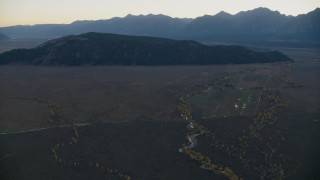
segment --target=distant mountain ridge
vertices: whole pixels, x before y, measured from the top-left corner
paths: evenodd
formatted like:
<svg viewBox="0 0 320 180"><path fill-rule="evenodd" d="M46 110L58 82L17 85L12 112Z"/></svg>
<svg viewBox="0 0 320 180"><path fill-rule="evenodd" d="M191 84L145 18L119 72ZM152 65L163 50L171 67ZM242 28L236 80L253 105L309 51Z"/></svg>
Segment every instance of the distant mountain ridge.
<svg viewBox="0 0 320 180"><path fill-rule="evenodd" d="M127 35L149 36L156 37L162 37L176 39L185 39L201 41L219 41L223 42L234 41L253 41L257 40L268 41L295 41L320 43L320 7L306 14L295 16L286 16L277 11L272 11L266 8L257 8L252 10L240 12L234 15L229 14L225 12L221 12L215 15L207 15L193 19L188 19L174 18L160 14L158 15L140 15L138 16L128 15L122 18L117 17L106 20L88 21L76 21L70 24L47 24L28 26L18 26L4 27L0 28L0 32L14 38L46 38L50 39L60 37L67 35L75 35L90 32L113 33Z"/></svg>
<svg viewBox="0 0 320 180"><path fill-rule="evenodd" d="M194 41L176 40L161 38L134 36L121 35L102 33L86 33L86 34L66 36L61 38L49 41L33 49L16 49L0 54L0 64L20 63L34 65L63 65L67 66L88 65L195 65L218 64L228 64L233 63L237 64L250 63L259 63L283 61L291 61L291 59L281 53L276 51L270 52L255 52L240 46L207 46Z"/></svg>

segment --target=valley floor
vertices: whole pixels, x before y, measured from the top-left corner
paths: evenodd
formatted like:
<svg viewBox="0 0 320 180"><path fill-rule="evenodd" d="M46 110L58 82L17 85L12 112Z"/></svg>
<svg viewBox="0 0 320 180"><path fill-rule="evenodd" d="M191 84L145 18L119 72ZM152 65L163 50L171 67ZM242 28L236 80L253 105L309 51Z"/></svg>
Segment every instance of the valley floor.
<svg viewBox="0 0 320 180"><path fill-rule="evenodd" d="M5 179L91 179L183 179L319 179L320 145L318 140L320 136L320 101L320 70L319 53L288 51L287 53L297 60L293 63L253 64L243 65L191 66L131 67L60 67L0 66L0 147L0 178Z"/></svg>

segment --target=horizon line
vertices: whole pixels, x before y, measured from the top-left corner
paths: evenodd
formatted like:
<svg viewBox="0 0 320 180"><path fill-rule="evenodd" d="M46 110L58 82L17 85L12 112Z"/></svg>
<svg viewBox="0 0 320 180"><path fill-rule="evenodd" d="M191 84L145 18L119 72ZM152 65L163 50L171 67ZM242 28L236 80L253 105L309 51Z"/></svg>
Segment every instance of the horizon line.
<svg viewBox="0 0 320 180"><path fill-rule="evenodd" d="M116 16L108 18L94 19L81 19L73 20L67 23L49 23L51 22L45 23L26 24L17 24L13 25L3 26L0 25L0 28L12 27L17 26L27 26L46 25L69 25L75 22L80 21L91 21L108 20L116 18L124 18L131 15L132 16L138 16L159 15L166 16L171 18L186 19L194 19L205 16L214 16L222 12L229 14L233 16L234 16L242 12L246 12L251 11L258 9L267 9L273 12L278 12L282 15L284 15L290 17L296 17L298 16L307 14L316 10L317 9L319 9L320 7L317 7L314 9L305 13L303 13L295 15L281 13L279 10L274 10L270 8L266 7L258 7L256 8L255 8L247 10L242 10L236 13L230 13L223 10L222 10L215 14L205 14L194 17L182 17L172 16L165 14L161 13L159 14L153 13L137 14L133 14L129 13L125 15L121 16Z"/></svg>

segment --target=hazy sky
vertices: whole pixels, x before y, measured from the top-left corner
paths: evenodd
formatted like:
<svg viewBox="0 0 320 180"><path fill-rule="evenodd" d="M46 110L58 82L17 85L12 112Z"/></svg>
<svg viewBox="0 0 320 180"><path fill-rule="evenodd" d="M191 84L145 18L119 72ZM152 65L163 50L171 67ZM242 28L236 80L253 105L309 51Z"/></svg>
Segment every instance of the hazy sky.
<svg viewBox="0 0 320 180"><path fill-rule="evenodd" d="M223 10L232 14L234 14L240 11L248 10L260 7L266 7L272 10L277 10L284 14L291 15L296 15L309 12L320 6L320 0L0 0L0 27L5 26L21 24L65 23L69 23L75 20L87 20L108 19L115 16L122 17L128 14L132 14L136 15L141 14L163 14L175 17L190 17L192 18L206 14L213 15Z"/></svg>

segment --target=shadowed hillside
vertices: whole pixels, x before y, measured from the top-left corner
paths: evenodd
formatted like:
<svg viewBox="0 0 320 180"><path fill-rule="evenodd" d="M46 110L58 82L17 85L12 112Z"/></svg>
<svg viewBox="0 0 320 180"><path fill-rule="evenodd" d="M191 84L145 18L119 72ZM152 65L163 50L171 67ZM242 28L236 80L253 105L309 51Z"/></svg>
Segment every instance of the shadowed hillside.
<svg viewBox="0 0 320 180"><path fill-rule="evenodd" d="M291 59L281 53L276 51L270 52L255 52L240 46L211 46L203 45L194 41L180 41L161 38L142 37L97 33L87 33L82 35L68 36L62 38L49 41L36 48L30 49L19 49L6 52L0 55L0 64L17 63L15 62L37 65L176 65L187 64L191 65L196 64L228 64L259 63L283 61L290 61Z"/></svg>

